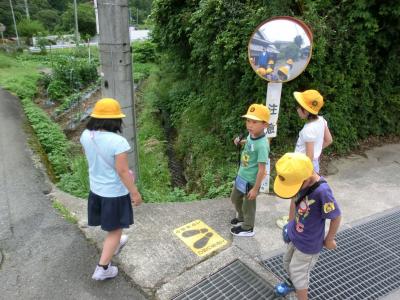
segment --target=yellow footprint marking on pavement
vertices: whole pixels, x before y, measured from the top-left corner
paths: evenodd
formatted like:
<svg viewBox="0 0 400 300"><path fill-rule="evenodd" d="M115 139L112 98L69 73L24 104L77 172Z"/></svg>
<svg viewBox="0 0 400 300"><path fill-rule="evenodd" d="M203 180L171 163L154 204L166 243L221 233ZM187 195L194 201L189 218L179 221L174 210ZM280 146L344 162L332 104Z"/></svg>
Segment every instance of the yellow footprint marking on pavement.
<svg viewBox="0 0 400 300"><path fill-rule="evenodd" d="M200 239L193 244L193 247L197 249L200 249L206 246L210 239L213 235L213 233L209 232L205 235L205 236Z"/></svg>
<svg viewBox="0 0 400 300"><path fill-rule="evenodd" d="M226 245L227 241L223 238L216 232L201 220L196 220L192 222L184 225L174 230L174 234L182 241L186 244L186 246L199 256L204 256L209 254Z"/></svg>
<svg viewBox="0 0 400 300"><path fill-rule="evenodd" d="M205 233L209 231L208 230L207 228L203 228L199 230L198 229L194 230L189 230L182 233L182 236L185 237L190 237L201 233Z"/></svg>

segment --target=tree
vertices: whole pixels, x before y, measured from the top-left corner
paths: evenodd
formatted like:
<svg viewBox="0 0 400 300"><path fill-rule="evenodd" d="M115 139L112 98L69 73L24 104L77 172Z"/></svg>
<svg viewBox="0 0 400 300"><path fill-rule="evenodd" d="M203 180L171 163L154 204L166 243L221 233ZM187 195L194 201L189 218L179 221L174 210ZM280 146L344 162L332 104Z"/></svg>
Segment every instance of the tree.
<svg viewBox="0 0 400 300"><path fill-rule="evenodd" d="M67 9L68 5L71 1L69 0L49 0L47 1L51 7L61 12L65 11Z"/></svg>
<svg viewBox="0 0 400 300"><path fill-rule="evenodd" d="M78 21L79 31L81 35L86 34L92 36L96 35L96 22L94 9L92 4L88 3L79 3L78 6ZM73 6L71 3L63 14L61 18L62 18L62 27L64 30L72 32L74 29L74 11Z"/></svg>
<svg viewBox="0 0 400 300"><path fill-rule="evenodd" d="M152 0L129 0L129 6L131 14L131 19L137 24L143 24L146 20L149 15L150 15L151 11L152 4Z"/></svg>
<svg viewBox="0 0 400 300"><path fill-rule="evenodd" d="M60 17L58 11L53 9L47 9L39 11L35 17L45 26L48 31L54 31L55 26L56 26L59 21Z"/></svg>
<svg viewBox="0 0 400 300"><path fill-rule="evenodd" d="M31 38L36 34L45 32L45 29L42 23L36 20L32 20L24 19L17 24L17 28L20 35L26 38L26 43L30 45L31 45Z"/></svg>
<svg viewBox="0 0 400 300"><path fill-rule="evenodd" d="M299 35L297 35L294 39L294 43L299 47L297 48L301 48L301 46L303 43L303 38Z"/></svg>

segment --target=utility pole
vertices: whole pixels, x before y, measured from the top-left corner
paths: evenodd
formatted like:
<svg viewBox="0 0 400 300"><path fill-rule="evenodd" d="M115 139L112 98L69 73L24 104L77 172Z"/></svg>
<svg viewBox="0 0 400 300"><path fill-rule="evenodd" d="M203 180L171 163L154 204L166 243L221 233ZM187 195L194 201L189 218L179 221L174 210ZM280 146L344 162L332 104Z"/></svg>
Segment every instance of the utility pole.
<svg viewBox="0 0 400 300"><path fill-rule="evenodd" d="M24 0L26 15L28 20L30 20L30 16L29 11L27 0Z"/></svg>
<svg viewBox="0 0 400 300"><path fill-rule="evenodd" d="M102 71L102 96L114 98L120 102L122 110L127 117L123 119L125 125L123 135L133 147L128 154L129 165L133 167L136 177L139 178L138 152L137 145L135 105L132 69L132 54L130 45L129 30L129 13L128 0L116 0L112 1L106 0L97 0L99 20L99 41L100 59Z"/></svg>
<svg viewBox="0 0 400 300"><path fill-rule="evenodd" d="M99 34L99 26L98 13L98 9L97 0L94 0L95 15L96 21L96 32L98 36Z"/></svg>
<svg viewBox="0 0 400 300"><path fill-rule="evenodd" d="M15 17L13 7L12 2L11 0L9 1L12 14L14 25L17 40L17 44L19 48L20 47L20 43L18 33Z"/></svg>
<svg viewBox="0 0 400 300"><path fill-rule="evenodd" d="M74 0L74 11L75 27L75 37L76 47L80 46L79 45L79 34L78 21L77 6L77 2L78 1Z"/></svg>

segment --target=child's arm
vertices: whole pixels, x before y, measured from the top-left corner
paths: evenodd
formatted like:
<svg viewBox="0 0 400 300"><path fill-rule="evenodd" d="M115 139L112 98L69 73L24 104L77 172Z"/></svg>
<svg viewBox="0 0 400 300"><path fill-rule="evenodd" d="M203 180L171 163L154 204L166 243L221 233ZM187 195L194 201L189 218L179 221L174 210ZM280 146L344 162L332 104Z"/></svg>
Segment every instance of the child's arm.
<svg viewBox="0 0 400 300"><path fill-rule="evenodd" d="M326 123L324 131L324 135L322 149L323 149L329 146L333 141L333 139L329 129Z"/></svg>
<svg viewBox="0 0 400 300"><path fill-rule="evenodd" d="M118 174L122 182L128 190L130 194L131 200L134 205L137 206L141 204L142 200L141 196L129 172L128 157L127 153L125 152L115 156L115 167Z"/></svg>
<svg viewBox="0 0 400 300"><path fill-rule="evenodd" d="M252 189L248 192L247 196L248 200L252 200L256 199L256 197L260 188L262 181L265 175L266 165L266 163L258 163L258 171L255 184L254 185Z"/></svg>
<svg viewBox="0 0 400 300"><path fill-rule="evenodd" d="M314 159L314 142L307 142L305 143L306 149L306 154L311 160L312 162Z"/></svg>
<svg viewBox="0 0 400 300"><path fill-rule="evenodd" d="M289 212L289 219L287 220L291 221L294 220L295 216L295 198L292 198L291 200Z"/></svg>
<svg viewBox="0 0 400 300"><path fill-rule="evenodd" d="M325 238L324 243L325 248L329 249L330 250L336 249L336 244L335 237L341 222L341 217L339 214L339 216L334 219L333 218L330 222L330 225L328 233Z"/></svg>

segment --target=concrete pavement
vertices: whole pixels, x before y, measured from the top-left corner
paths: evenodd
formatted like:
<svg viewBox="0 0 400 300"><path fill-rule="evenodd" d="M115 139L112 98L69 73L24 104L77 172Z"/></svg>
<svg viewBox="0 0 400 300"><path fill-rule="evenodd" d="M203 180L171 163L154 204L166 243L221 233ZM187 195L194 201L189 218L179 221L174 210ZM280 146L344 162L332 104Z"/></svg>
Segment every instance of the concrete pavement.
<svg viewBox="0 0 400 300"><path fill-rule="evenodd" d="M259 265L260 261L283 251L284 244L281 239L281 230L275 225L276 219L288 212L289 202L270 195L261 194L257 199L256 234L253 238L231 237L229 221L235 214L229 199L216 199L186 203L144 204L135 210L135 225L126 232L130 239L123 251L115 260L132 280L152 299L170 299L223 267L228 263L239 258L263 278L273 284L278 280ZM391 144L366 151L365 156L354 155L331 162L329 168L334 174L326 177L343 211L343 219L342 228L346 228L357 222L386 211L399 208L400 180L400 144ZM228 241L227 245L206 257L200 257L193 253L174 233L174 229L198 219L203 221ZM88 238L92 240L101 248L104 232L95 228L87 228L86 201L72 197L54 188L51 196L62 202L79 220L79 227Z"/></svg>

